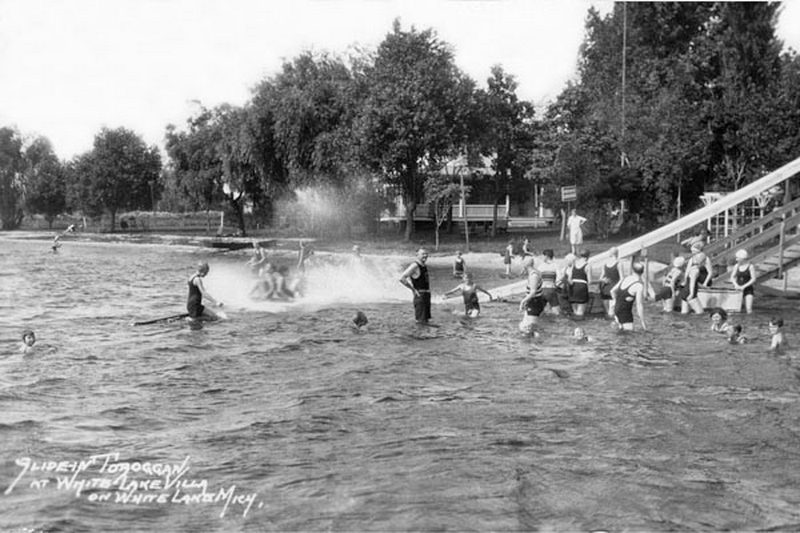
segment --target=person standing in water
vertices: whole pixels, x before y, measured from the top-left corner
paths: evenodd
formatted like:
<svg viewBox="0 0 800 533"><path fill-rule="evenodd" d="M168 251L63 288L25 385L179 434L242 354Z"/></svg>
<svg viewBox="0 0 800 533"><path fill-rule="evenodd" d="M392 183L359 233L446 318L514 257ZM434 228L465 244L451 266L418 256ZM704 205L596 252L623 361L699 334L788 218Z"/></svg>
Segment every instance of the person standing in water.
<svg viewBox="0 0 800 533"><path fill-rule="evenodd" d="M415 313L415 319L418 324L427 325L431 317L431 295L428 271L426 264L428 257L427 249L421 248L417 252L415 262L408 266L402 274L399 280L401 284L410 289L413 294L413 302Z"/></svg>
<svg viewBox="0 0 800 533"><path fill-rule="evenodd" d="M615 319L620 330L631 331L634 329L633 307L635 306L640 319L643 331L647 329L646 327L643 302L645 294L644 283L642 276L644 272L644 265L638 261L633 263L631 267L632 273L621 280L612 288L612 292L615 302Z"/></svg>
<svg viewBox="0 0 800 533"><path fill-rule="evenodd" d="M747 314L751 314L753 310L754 290L754 284L756 280L755 268L753 264L748 261L748 254L746 250L740 249L735 253L736 263L731 273L730 280L735 289L742 291L745 308Z"/></svg>
<svg viewBox="0 0 800 533"><path fill-rule="evenodd" d="M591 272L588 265L589 251L585 249L581 251L580 256L567 271L568 283L570 286L570 303L574 304L574 315L577 317L584 317L590 298L589 288L591 283Z"/></svg>
<svg viewBox="0 0 800 533"><path fill-rule="evenodd" d="M463 276L463 283L445 293L444 296L449 296L459 292L462 294L465 308L465 315L471 318L476 318L480 313L480 307L479 303L478 292L482 292L488 296L490 301L493 301L493 295L478 285L473 281L473 277L471 273L465 273Z"/></svg>
<svg viewBox="0 0 800 533"><path fill-rule="evenodd" d="M219 319L218 315L202 304L204 298L211 303L221 308L223 304L210 295L203 285L203 279L208 273L210 268L207 262L199 262L197 269L188 282L188 286L187 311L191 320L207 320L211 321Z"/></svg>
<svg viewBox="0 0 800 533"><path fill-rule="evenodd" d="M465 273L466 269L465 261L462 256L462 252L460 250L456 252L456 257L454 261L453 268L453 277L455 278L462 279Z"/></svg>
<svg viewBox="0 0 800 533"><path fill-rule="evenodd" d="M609 251L610 257L603 267L603 273L599 283L599 293L606 315L613 320L614 317L614 302L611 294L611 290L619 281L622 278L621 267L618 260L618 248L612 247Z"/></svg>
<svg viewBox="0 0 800 533"><path fill-rule="evenodd" d="M520 311L525 313L518 327L521 332L527 335L538 336L535 330L539 317L544 310L546 303L543 297L543 283L541 275L532 262L528 268L527 287L527 295L520 301L519 308Z"/></svg>

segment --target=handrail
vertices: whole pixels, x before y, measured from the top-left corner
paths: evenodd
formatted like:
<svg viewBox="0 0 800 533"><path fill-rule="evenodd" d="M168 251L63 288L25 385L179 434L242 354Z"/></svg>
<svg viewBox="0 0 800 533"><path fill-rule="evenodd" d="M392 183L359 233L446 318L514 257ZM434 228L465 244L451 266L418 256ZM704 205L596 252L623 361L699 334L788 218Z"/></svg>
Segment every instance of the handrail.
<svg viewBox="0 0 800 533"><path fill-rule="evenodd" d="M746 240L747 247L752 249L757 246L778 236L779 236L781 229L779 224L767 228L757 235ZM713 260L718 261L727 259L735 254L735 248L732 247L714 255ZM785 220L785 225L791 227L796 227L800 222L800 213L798 213L786 219Z"/></svg>
<svg viewBox="0 0 800 533"><path fill-rule="evenodd" d="M781 219L784 214L792 210L800 207L800 197L785 205L778 209L772 211L770 214L736 230L728 236L710 243L704 247L703 252L710 256L716 254L718 251L728 247L728 245L733 245L751 232L759 229L777 220Z"/></svg>
<svg viewBox="0 0 800 533"><path fill-rule="evenodd" d="M774 250L779 247L776 246L750 259L751 262L755 264L764 264L764 260L770 257L774 254ZM779 269L781 263L779 262L775 268L768 269L761 273L756 272L756 283L760 283L772 273ZM795 236L785 241L783 246L788 247L800 243L800 235L795 235ZM797 263L800 259L800 258L783 263L783 267L785 268L789 265Z"/></svg>
<svg viewBox="0 0 800 533"><path fill-rule="evenodd" d="M652 245L658 243L692 227L746 200L766 191L792 177L800 171L800 158L796 158L765 176L725 196L721 199L697 210L646 234L617 246L618 255L620 259L631 256ZM599 254L592 256L589 260L589 266L594 267L607 261L611 253L607 250ZM526 281L522 281L509 284L503 287L504 292L523 291Z"/></svg>
<svg viewBox="0 0 800 533"><path fill-rule="evenodd" d="M639 237L618 246L618 253L620 258L630 256L639 252L644 248L662 241L690 228L717 214L727 210L745 200L755 196L777 185L790 178L800 171L800 157L784 165L778 169L711 204L703 207L668 224ZM590 258L592 264L606 261L609 257L609 252L607 251Z"/></svg>

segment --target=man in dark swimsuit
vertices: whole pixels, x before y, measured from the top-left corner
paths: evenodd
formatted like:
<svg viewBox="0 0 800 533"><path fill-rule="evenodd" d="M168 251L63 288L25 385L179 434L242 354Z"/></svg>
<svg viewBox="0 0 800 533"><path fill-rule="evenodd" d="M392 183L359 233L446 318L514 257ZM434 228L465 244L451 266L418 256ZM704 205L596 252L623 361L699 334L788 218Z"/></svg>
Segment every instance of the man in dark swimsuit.
<svg viewBox="0 0 800 533"><path fill-rule="evenodd" d="M427 324L431 317L431 297L429 277L426 262L428 257L428 253L424 248L420 248L417 252L417 257L416 261L407 267L400 277L400 283L410 289L414 296L413 302L415 311L415 318L418 324Z"/></svg>

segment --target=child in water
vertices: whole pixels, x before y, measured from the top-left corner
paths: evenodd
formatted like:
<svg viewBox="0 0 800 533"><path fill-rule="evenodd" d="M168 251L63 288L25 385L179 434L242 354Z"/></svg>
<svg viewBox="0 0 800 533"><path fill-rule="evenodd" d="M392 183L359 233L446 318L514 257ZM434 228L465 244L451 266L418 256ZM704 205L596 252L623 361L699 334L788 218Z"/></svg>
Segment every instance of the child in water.
<svg viewBox="0 0 800 533"><path fill-rule="evenodd" d="M721 333L729 333L730 326L727 322L727 315L726 311L720 308L713 308L710 313L711 323L710 331Z"/></svg>
<svg viewBox="0 0 800 533"><path fill-rule="evenodd" d="M458 279L462 279L465 272L466 265L462 256L462 252L460 250L456 252L456 257L454 261L453 268L453 277Z"/></svg>
<svg viewBox="0 0 800 533"><path fill-rule="evenodd" d="M572 338L573 342L577 344L582 344L587 343L591 340L586 334L583 328L579 327L576 327L573 333Z"/></svg>
<svg viewBox="0 0 800 533"><path fill-rule="evenodd" d="M778 352L784 347L783 326L783 319L779 317L774 317L770 320L769 327L769 331L772 336L770 350Z"/></svg>
<svg viewBox="0 0 800 533"><path fill-rule="evenodd" d="M465 315L472 318L477 317L480 313L480 307L477 293L482 292L488 296L491 302L494 297L487 291L473 282L472 274L468 272L463 275L463 282L452 290L446 292L444 296L449 296L456 293L461 292L465 307Z"/></svg>
<svg viewBox="0 0 800 533"><path fill-rule="evenodd" d="M29 329L25 329L22 334L22 342L20 348L20 352L24 354L32 353L36 338L34 332Z"/></svg>
<svg viewBox="0 0 800 533"><path fill-rule="evenodd" d="M743 329L741 325L737 324L730 329L729 337L728 340L730 344L745 344L748 342L748 338L742 333Z"/></svg>
<svg viewBox="0 0 800 533"><path fill-rule="evenodd" d="M355 316L352 321L351 326L355 331L360 331L362 327L368 324L368 319L364 312L361 311L357 311Z"/></svg>

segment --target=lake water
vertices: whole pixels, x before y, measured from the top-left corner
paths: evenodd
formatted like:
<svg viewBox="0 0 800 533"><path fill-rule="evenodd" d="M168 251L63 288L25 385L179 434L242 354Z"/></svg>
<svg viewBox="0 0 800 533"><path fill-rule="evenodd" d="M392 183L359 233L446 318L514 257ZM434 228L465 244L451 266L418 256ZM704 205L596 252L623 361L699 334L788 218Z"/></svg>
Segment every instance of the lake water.
<svg viewBox="0 0 800 533"><path fill-rule="evenodd" d="M459 300L433 305L435 328L415 327L409 292L397 283L398 272L411 258L393 257L356 266L343 264L312 268L309 300L299 304L248 304L245 294L251 284L242 256L187 247L66 242L58 255L49 252L49 242L0 239L0 531L574 530L800 530L800 368L795 350L777 356L768 353L767 319L775 312L785 316L791 344L797 301L757 298L755 315L735 318L755 341L735 347L709 331L706 317L661 316L656 304L648 304L650 331L620 336L598 315L582 323L592 342L575 346L568 338L576 323L568 318L543 317L540 339L520 337L516 303L484 303L482 317L468 321L454 314L462 308ZM183 312L188 278L201 257L212 263L206 287L227 304L228 319L194 331L181 323L131 327L129 322ZM438 293L455 286L446 260L433 260L432 283ZM38 334L37 352L23 357L18 351L21 331L29 326ZM354 333L347 325L356 309L364 310L371 321L365 333ZM495 272L482 271L476 277L488 287L503 284Z"/></svg>

